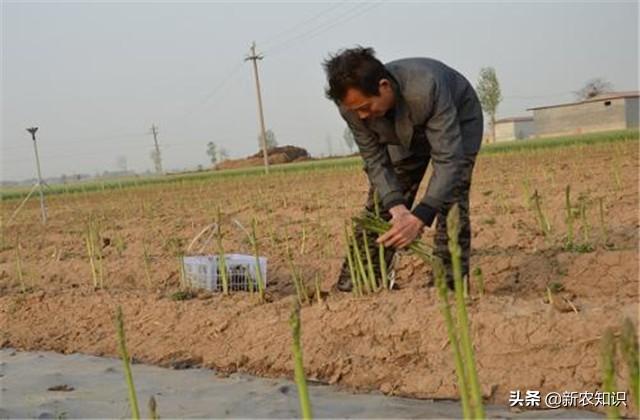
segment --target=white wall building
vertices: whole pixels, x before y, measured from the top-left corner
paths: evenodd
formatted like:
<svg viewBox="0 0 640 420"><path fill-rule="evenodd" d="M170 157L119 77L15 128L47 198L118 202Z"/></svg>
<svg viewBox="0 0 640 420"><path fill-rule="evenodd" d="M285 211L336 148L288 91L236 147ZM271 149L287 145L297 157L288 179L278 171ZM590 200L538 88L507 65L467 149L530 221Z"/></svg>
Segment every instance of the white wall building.
<svg viewBox="0 0 640 420"><path fill-rule="evenodd" d="M529 138L535 136L534 125L534 121L533 117L514 117L512 118L505 118L496 120L495 124L496 124L495 128L496 142L518 140Z"/></svg>

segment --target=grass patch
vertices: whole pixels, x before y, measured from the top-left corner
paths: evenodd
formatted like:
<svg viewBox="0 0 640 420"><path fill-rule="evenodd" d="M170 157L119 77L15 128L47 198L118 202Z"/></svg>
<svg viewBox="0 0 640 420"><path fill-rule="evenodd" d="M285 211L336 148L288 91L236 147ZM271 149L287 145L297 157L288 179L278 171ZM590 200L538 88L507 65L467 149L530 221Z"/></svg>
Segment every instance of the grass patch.
<svg viewBox="0 0 640 420"><path fill-rule="evenodd" d="M290 173L332 170L348 170L362 166L362 159L358 156L314 160L284 164L270 165L270 175L265 175L262 167L241 168L217 171L207 171L165 175L163 176L153 175L149 176L99 180L51 186L44 191L45 195L102 192L155 185L178 184L209 180L222 180L241 177L274 177ZM480 150L480 154L489 154L513 152L525 152L541 149L616 142L638 141L640 137L640 130L634 129L588 134L512 141L486 145ZM3 189L0 193L0 199L9 200L23 198L29 193L29 188L25 187Z"/></svg>

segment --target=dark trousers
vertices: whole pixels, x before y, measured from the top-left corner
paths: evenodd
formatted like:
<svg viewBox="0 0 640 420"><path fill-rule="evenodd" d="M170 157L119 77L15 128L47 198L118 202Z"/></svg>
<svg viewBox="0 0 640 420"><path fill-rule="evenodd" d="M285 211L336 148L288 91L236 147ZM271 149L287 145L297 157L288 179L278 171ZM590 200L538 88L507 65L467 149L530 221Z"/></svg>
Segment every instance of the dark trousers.
<svg viewBox="0 0 640 420"><path fill-rule="evenodd" d="M460 230L458 240L462 253L462 268L463 276L468 275L469 271L469 260L471 244L471 228L469 216L469 194L473 169L477 152L465 154L460 178L451 195L445 203L444 207L438 211L435 222L434 253L441 258L446 269L448 285L452 288L453 277L452 273L451 256L448 246L447 221L446 220L448 211L454 203L458 203L460 211ZM430 160L430 151L426 142L415 138L413 143L422 145L420 149L412 147L411 155L400 160L393 162L394 170L401 185L406 202L413 204L416 198L416 194L423 178ZM375 209L374 198L376 196L374 187L370 185L364 212L373 213ZM372 255L378 255L376 240L378 235L367 231L369 248ZM343 282L350 278L348 262L345 258L342 267L339 282ZM385 248L385 257L388 267L391 263L395 252L394 248ZM355 233L362 251L364 248L361 229L357 225ZM380 277L378 258L373 258L373 263L376 273L376 278ZM388 211L383 211L380 216L386 220L390 220L391 216Z"/></svg>

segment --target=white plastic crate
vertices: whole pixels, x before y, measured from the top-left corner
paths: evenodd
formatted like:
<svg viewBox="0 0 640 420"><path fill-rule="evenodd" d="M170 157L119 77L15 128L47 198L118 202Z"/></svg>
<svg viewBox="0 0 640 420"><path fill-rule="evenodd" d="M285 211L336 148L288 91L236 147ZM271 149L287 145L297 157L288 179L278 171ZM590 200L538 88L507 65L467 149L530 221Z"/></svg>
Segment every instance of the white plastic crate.
<svg viewBox="0 0 640 420"><path fill-rule="evenodd" d="M198 256L187 256L183 257L183 263L185 272L186 280L192 287L207 289L213 291L222 291L222 282L219 270L219 266L218 262L219 256L215 255L202 255ZM256 256L239 254L226 254L225 257L227 272L229 291L249 291L251 282L254 292L258 290L256 271ZM259 264L265 288L267 284L267 257L259 257Z"/></svg>

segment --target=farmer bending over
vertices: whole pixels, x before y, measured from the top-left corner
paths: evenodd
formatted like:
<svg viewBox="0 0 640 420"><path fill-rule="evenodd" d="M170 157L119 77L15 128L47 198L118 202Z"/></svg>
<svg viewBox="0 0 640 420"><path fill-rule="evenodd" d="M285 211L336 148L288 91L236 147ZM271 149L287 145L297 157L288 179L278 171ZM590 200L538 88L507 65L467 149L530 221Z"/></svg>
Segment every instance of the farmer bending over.
<svg viewBox="0 0 640 420"><path fill-rule="evenodd" d="M471 234L469 215L469 192L472 172L483 134L483 119L481 105L471 84L458 72L439 61L428 58L406 58L383 64L375 57L373 48L343 49L323 62L328 81L326 96L335 102L342 116L353 134L364 162L370 185L365 211L374 212L374 196L379 197L382 218L391 222L392 228L374 241L376 234L370 234L369 245L374 256L378 243L385 245L385 259L390 265L395 249L405 248L421 234L425 226L431 227L436 220L435 254L441 258L445 266L448 286L454 288L446 225L446 213L454 203L460 204L461 226L458 240L462 250L462 264L463 276L468 276ZM430 160L434 169L425 194L411 211L419 187ZM346 258L336 286L339 291L350 291L352 287ZM357 228L355 238L362 238L361 230Z"/></svg>

